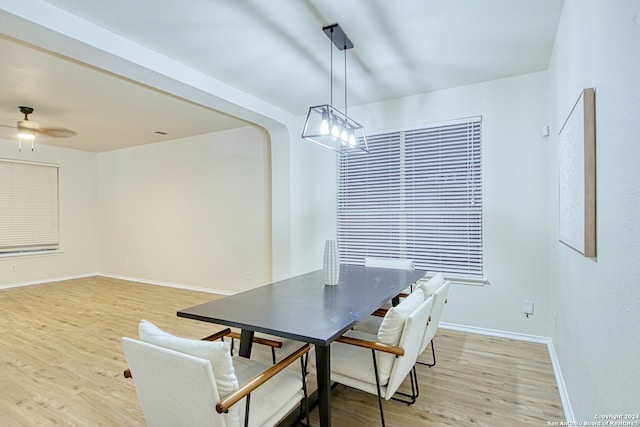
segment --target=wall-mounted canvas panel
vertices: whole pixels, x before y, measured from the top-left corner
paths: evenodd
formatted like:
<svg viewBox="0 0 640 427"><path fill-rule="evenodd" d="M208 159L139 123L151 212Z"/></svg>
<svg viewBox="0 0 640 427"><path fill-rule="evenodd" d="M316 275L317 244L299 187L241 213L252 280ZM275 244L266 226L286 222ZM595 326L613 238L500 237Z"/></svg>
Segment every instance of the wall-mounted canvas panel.
<svg viewBox="0 0 640 427"><path fill-rule="evenodd" d="M583 90L560 131L559 152L559 240L587 257L596 257L596 170L595 147L595 92L593 88L588 88Z"/></svg>

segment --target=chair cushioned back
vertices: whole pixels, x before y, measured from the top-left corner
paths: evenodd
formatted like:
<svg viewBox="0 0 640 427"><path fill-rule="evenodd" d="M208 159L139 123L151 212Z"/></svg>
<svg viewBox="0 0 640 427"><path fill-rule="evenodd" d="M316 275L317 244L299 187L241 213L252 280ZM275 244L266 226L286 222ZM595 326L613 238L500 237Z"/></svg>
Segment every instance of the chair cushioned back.
<svg viewBox="0 0 640 427"><path fill-rule="evenodd" d="M215 404L220 397L216 388L212 367L209 360L193 356L151 344L124 337L121 341L129 368L132 373L136 391L148 427L171 426L205 426L228 427L224 418L215 411Z"/></svg>
<svg viewBox="0 0 640 427"><path fill-rule="evenodd" d="M365 257L365 267L375 267L396 269L413 270L415 269L414 261L409 259L397 259L377 258Z"/></svg>
<svg viewBox="0 0 640 427"><path fill-rule="evenodd" d="M378 341L382 343L394 346L398 344L405 325L405 320L420 304L424 302L424 297L423 292L419 289L417 289L405 298L396 306L390 308L384 317L378 331Z"/></svg>
<svg viewBox="0 0 640 427"><path fill-rule="evenodd" d="M425 300L411 313L407 316L400 340L398 345L405 350L405 354L401 357L396 358L391 371L385 394L385 397L388 401L397 390L414 366L420 353L419 350L427 326L429 315L432 309L433 299L434 298L430 297Z"/></svg>
<svg viewBox="0 0 640 427"><path fill-rule="evenodd" d="M174 336L160 329L152 323L142 319L139 324L139 336L141 341L208 360L212 368L218 393L222 397L226 396L239 388L239 383L235 373L229 343L219 341L215 342L190 339ZM224 417L228 426L235 426L239 425L240 416L238 406L234 405Z"/></svg>
<svg viewBox="0 0 640 427"><path fill-rule="evenodd" d="M438 273L428 279L421 279L416 283L416 287L422 290L426 299L430 296L438 289L444 284L444 276L442 273Z"/></svg>
<svg viewBox="0 0 640 427"><path fill-rule="evenodd" d="M441 287L434 292L433 297L433 305L431 313L431 320L427 328L419 350L419 355L422 354L433 338L436 334L450 287L450 282L446 281Z"/></svg>
<svg viewBox="0 0 640 427"><path fill-rule="evenodd" d="M423 294L421 290L416 290L403 300L396 306L389 309L382 321L378 330L377 337L378 342L394 346L398 346L405 327L407 317L419 306L424 302ZM391 373L391 369L396 358L393 354L381 352L377 352L378 364L378 370L381 383L385 384Z"/></svg>

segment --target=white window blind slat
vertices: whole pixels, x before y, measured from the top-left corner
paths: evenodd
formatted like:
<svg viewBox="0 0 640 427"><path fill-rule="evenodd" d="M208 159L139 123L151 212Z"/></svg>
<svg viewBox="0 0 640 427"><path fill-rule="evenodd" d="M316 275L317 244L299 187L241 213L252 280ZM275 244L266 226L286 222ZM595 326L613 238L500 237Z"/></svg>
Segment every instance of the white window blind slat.
<svg viewBox="0 0 640 427"><path fill-rule="evenodd" d="M433 272L440 271L458 276L477 278L482 276L482 193L481 170L481 118L477 117L426 128L368 136L369 154L353 152L339 154L338 160L337 235L341 263L363 264L365 257L412 258L417 268Z"/></svg>

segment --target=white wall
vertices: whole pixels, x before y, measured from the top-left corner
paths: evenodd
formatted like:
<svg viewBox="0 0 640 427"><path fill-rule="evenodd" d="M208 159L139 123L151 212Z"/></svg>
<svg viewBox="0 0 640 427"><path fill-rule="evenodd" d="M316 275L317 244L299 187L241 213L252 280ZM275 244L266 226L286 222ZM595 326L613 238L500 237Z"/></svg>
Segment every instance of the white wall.
<svg viewBox="0 0 640 427"><path fill-rule="evenodd" d="M549 69L550 119L553 137L549 146L549 205L551 269L551 293L552 309L557 315L557 326L552 329L552 337L577 421L596 421L595 414L638 414L640 407L640 223L638 217L640 206L640 3L634 0L566 0ZM557 207L557 134L582 89L593 86L596 91L597 221L597 261L588 259L558 242Z"/></svg>
<svg viewBox="0 0 640 427"><path fill-rule="evenodd" d="M18 153L16 141L0 140L0 158L59 164L60 182L60 222L61 254L42 256L0 257L0 287L18 285L99 273L135 279L234 293L273 281L271 190L271 148L268 134L256 126L98 154L37 144L34 153L27 149Z"/></svg>
<svg viewBox="0 0 640 427"><path fill-rule="evenodd" d="M291 182L292 236L292 275L301 274L322 268L325 241L331 239L336 240L336 153L306 140L299 139L293 142L291 149L292 158L291 171L292 178ZM298 125L302 126L305 118L301 117Z"/></svg>
<svg viewBox="0 0 640 427"><path fill-rule="evenodd" d="M113 275L215 290L234 292L272 282L271 251L271 179L269 139L265 132L253 126L228 131L103 153L99 154L99 175L102 272Z"/></svg>
<svg viewBox="0 0 640 427"><path fill-rule="evenodd" d="M452 288L448 306L443 315L443 321L463 325L535 335L548 336L550 332L548 245L547 149L549 140L540 136L540 127L547 124L547 72L541 72L452 89L359 107L350 107L350 115L365 126L368 133L421 125L472 116L482 115L484 274L491 284L482 287L463 285L456 285ZM535 304L535 314L527 319L521 311L521 300L532 300Z"/></svg>
<svg viewBox="0 0 640 427"><path fill-rule="evenodd" d="M60 254L36 255L13 257L0 257L0 287L45 281L54 278L61 278L91 274L99 269L99 249L97 211L96 207L97 197L97 156L93 153L76 150L62 149L36 143L34 151L24 146L22 152L18 151L17 141L0 139L0 158L59 164L59 204Z"/></svg>

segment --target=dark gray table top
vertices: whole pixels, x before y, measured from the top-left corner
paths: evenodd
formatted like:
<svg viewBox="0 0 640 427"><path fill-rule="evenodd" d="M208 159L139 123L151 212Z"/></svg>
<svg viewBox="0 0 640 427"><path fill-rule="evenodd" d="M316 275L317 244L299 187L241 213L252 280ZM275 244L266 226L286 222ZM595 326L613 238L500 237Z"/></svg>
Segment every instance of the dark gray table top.
<svg viewBox="0 0 640 427"><path fill-rule="evenodd" d="M419 270L401 270L350 265L341 265L339 285L331 286L324 285L324 276L321 270L294 277L178 311L178 316L265 333L324 346L328 345L347 330L360 319L370 314L421 277L427 272Z"/></svg>

